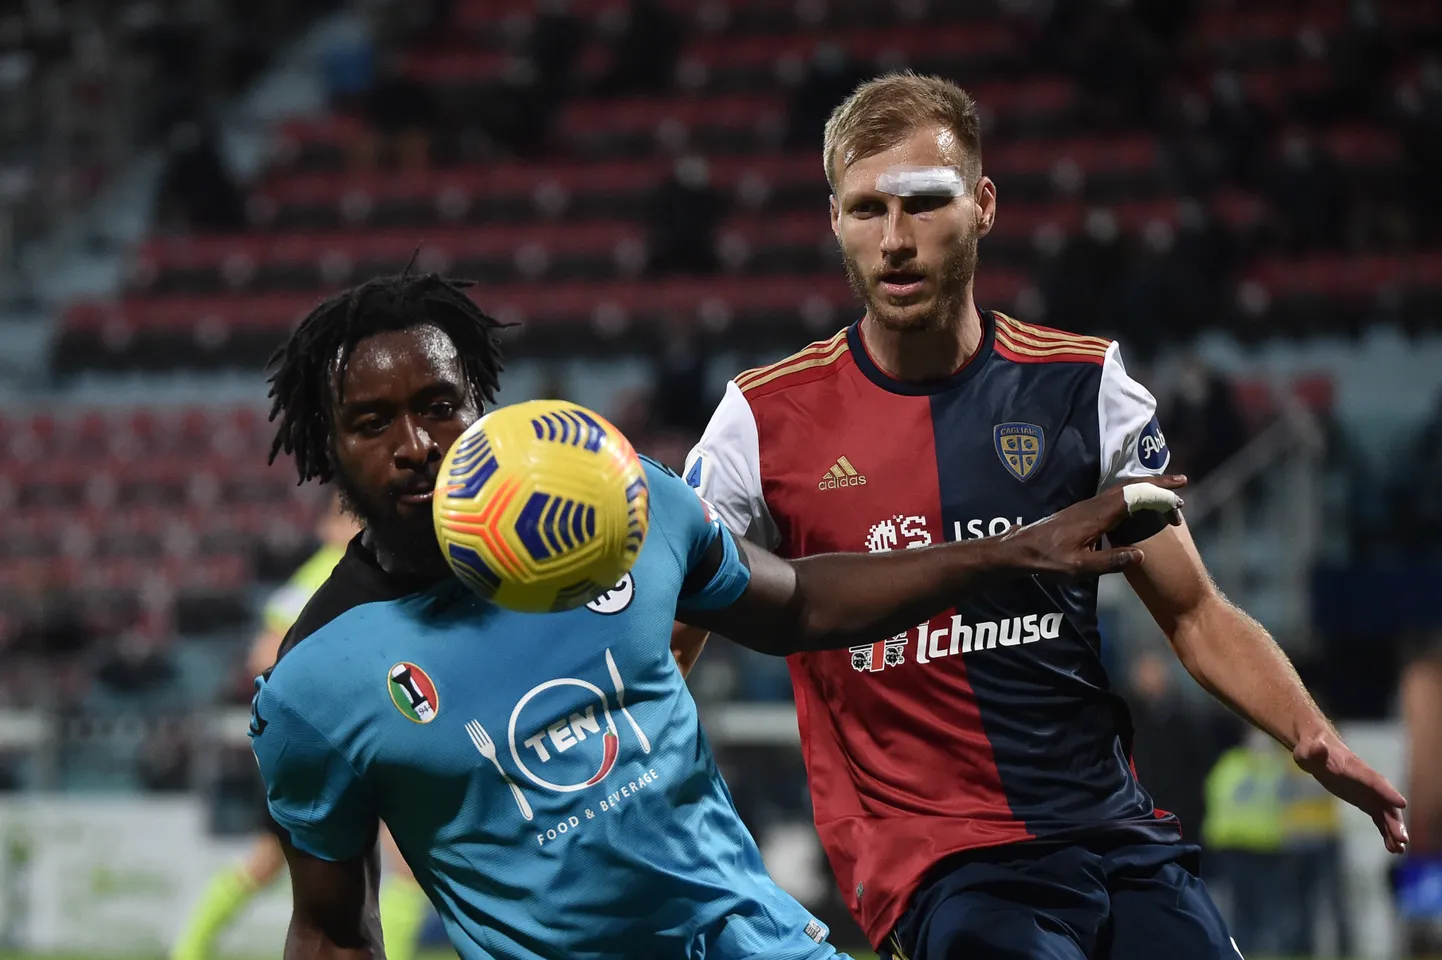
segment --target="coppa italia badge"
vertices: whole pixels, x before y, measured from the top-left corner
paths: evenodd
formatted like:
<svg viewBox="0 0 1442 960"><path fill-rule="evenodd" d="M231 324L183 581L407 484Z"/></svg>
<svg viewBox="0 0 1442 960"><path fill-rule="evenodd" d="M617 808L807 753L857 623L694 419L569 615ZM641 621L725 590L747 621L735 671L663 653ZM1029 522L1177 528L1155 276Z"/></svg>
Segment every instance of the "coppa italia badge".
<svg viewBox="0 0 1442 960"><path fill-rule="evenodd" d="M414 663L403 661L392 666L388 675L388 688L393 704L408 720L423 724L431 722L438 714L439 702L435 685L426 672Z"/></svg>

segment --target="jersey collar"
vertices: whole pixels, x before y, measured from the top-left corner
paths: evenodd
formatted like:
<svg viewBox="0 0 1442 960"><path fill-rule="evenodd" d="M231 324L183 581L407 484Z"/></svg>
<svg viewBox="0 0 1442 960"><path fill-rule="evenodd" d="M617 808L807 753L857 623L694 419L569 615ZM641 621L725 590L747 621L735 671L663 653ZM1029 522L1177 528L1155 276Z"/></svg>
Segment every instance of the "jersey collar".
<svg viewBox="0 0 1442 960"><path fill-rule="evenodd" d="M903 381L890 377L879 368L869 354L862 338L859 319L847 328L847 339L850 351L858 368L875 385L894 394L919 396L943 393L960 387L980 371L994 348L995 318L989 310L979 310L979 315L983 329L983 338L976 352L951 375L939 379L923 381Z"/></svg>

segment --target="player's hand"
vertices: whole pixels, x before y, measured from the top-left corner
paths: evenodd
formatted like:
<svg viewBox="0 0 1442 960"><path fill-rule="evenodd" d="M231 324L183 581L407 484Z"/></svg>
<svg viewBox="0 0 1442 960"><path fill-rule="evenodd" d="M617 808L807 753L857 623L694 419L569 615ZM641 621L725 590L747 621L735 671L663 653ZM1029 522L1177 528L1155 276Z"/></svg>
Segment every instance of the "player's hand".
<svg viewBox="0 0 1442 960"><path fill-rule="evenodd" d="M1171 523L1179 523L1182 500L1174 491L1186 485L1187 479L1181 475L1164 475L1117 486L1087 500L1075 504L1039 521L1010 531L998 538L1013 568L1030 573L1083 578L1118 572L1143 562L1144 552L1133 545L1098 550L1101 538L1131 516L1144 510L1166 513Z"/></svg>
<svg viewBox="0 0 1442 960"><path fill-rule="evenodd" d="M1303 736L1294 751L1294 758L1299 767L1311 775L1332 794L1371 816L1383 838L1387 851L1396 854L1404 853L1409 839L1401 811L1407 804L1405 799L1388 780L1360 759L1329 730Z"/></svg>

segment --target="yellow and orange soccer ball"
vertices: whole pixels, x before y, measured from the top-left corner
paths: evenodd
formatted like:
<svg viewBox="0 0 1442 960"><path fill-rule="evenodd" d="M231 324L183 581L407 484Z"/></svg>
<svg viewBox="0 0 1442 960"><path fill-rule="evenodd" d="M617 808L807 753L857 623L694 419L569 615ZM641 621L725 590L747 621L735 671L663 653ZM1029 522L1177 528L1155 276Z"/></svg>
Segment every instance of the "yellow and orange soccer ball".
<svg viewBox="0 0 1442 960"><path fill-rule="evenodd" d="M563 401L537 400L499 408L476 421L456 442L443 460L433 502L434 526L442 551L456 576L481 595L503 607L521 612L555 612L581 607L615 586L633 566L648 532L649 489L641 461L624 435L601 416L579 405Z"/></svg>

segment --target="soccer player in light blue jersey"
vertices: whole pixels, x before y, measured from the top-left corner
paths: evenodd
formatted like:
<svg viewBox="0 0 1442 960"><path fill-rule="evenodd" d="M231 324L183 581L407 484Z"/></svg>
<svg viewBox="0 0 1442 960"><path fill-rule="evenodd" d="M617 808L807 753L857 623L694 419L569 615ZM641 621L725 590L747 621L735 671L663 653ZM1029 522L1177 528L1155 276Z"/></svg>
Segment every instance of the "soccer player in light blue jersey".
<svg viewBox="0 0 1442 960"><path fill-rule="evenodd" d="M631 574L581 610L545 615L514 614L483 601L451 575L433 535L430 500L442 457L495 393L500 364L495 322L477 310L460 285L432 275L403 275L366 282L319 305L275 356L271 392L279 427L272 453L293 454L301 480L332 481L365 528L287 634L276 665L257 682L250 733L292 876L294 907L285 955L290 960L383 957L376 903L375 836L383 820L463 958L814 960L837 956L821 924L772 882L717 770L669 642L673 619L716 630L768 653L852 646L895 633L1006 577L1095 577L1139 562L1137 548L1097 549L1103 534L1129 514L1120 488L999 537L877 555L826 555L790 562L733 539L694 491L667 469L649 460L650 532ZM1176 477L1155 480L1163 488L1183 485Z"/></svg>

